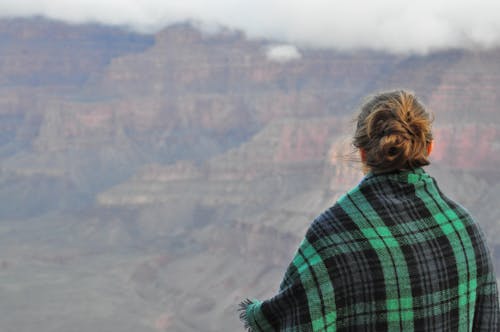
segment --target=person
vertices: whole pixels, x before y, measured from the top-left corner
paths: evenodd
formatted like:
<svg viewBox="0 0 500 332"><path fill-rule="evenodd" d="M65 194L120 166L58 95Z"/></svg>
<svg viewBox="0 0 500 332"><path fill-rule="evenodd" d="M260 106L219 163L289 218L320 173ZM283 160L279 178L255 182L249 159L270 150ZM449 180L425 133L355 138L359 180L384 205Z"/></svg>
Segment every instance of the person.
<svg viewBox="0 0 500 332"><path fill-rule="evenodd" d="M435 180L422 168L430 163L428 158L433 146L430 115L412 93L405 91L389 91L372 96L361 107L353 140L353 144L359 151L365 174L361 182L338 199L336 203L313 221L288 268L275 296L265 301L247 299L240 304L240 317L249 331L500 331L498 291L491 258L482 231L465 209L442 193Z"/></svg>

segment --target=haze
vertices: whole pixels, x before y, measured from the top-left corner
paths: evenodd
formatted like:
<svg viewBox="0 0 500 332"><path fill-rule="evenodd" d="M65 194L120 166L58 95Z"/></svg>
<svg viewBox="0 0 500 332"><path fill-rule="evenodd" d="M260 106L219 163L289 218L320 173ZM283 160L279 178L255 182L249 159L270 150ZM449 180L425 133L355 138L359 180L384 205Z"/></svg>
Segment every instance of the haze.
<svg viewBox="0 0 500 332"><path fill-rule="evenodd" d="M307 1L295 0L257 0L253 1L233 0L215 0L211 1L195 0L173 1L145 0L73 0L3 0L0 4L0 17L21 17L38 15L74 23L90 22L126 26L142 32L154 32L170 24L188 20L197 23L207 31L212 32L222 26L242 30L250 37L276 39L304 47L334 48L342 50L365 49L380 50L396 53L411 53L426 54L433 51L454 48L482 49L500 46L500 2L484 0L475 1L425 0L418 2L392 0L370 1L354 0L350 2L318 0Z"/></svg>

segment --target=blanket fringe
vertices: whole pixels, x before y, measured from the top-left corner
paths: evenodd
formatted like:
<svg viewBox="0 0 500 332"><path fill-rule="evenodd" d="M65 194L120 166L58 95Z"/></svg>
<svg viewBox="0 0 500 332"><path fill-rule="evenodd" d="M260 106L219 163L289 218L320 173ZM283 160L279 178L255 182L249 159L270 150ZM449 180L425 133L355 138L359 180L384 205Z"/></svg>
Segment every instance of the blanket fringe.
<svg viewBox="0 0 500 332"><path fill-rule="evenodd" d="M251 304L253 304L253 301L247 298L239 304L239 308L238 311L240 311L240 316L239 314L240 320L244 323L244 327L247 332L252 332L252 330L248 321L247 312L247 307Z"/></svg>

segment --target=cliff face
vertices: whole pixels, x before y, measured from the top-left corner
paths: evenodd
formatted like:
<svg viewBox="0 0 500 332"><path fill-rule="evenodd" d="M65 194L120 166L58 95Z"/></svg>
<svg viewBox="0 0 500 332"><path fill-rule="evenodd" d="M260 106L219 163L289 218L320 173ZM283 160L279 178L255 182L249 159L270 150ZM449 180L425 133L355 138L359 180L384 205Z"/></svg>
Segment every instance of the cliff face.
<svg viewBox="0 0 500 332"><path fill-rule="evenodd" d="M435 145L430 172L436 175L444 191L470 209L484 227L497 261L500 254L498 219L494 212L499 184L500 121L495 90L500 85L499 50L479 52L451 51L422 56L400 56L363 52L349 54L322 50L300 50L301 57L287 62L275 62L266 55L272 41L249 40L241 33L227 30L211 36L183 24L166 28L152 37L101 26L72 26L40 19L28 20L0 20L0 192L1 239L0 272L15 281L0 290L0 294L28 312L10 315L0 325L16 330L32 330L41 315L59 318L60 325L49 323L36 327L43 332L78 325L82 331L106 329L128 331L232 331L240 329L234 305L245 296L269 296L277 287L284 270L310 221L362 178L361 167L350 144L355 110L367 94L383 89L404 88L414 90L435 115ZM25 303L32 282L26 275L37 275L40 303ZM81 319L80 310L90 310L95 326ZM52 307L44 307L41 302L57 293ZM64 295L71 295L79 304L68 305ZM33 309L43 307L43 313Z"/></svg>
<svg viewBox="0 0 500 332"><path fill-rule="evenodd" d="M39 18L37 19L4 19L0 21L0 38L2 42L2 48L0 48L0 70L2 74L0 78L0 84L4 85L27 86L52 86L67 87L81 84L88 80L92 75L102 71L112 58L118 56L134 52L141 52L152 44L151 36L143 36L116 29L96 25L74 26Z"/></svg>
<svg viewBox="0 0 500 332"><path fill-rule="evenodd" d="M458 169L470 171L477 171L496 172L500 162L500 158L499 154L500 150L498 143L500 139L500 126L496 123L485 124L469 123L444 126L435 130L436 147L433 159L438 163L454 169Z"/></svg>

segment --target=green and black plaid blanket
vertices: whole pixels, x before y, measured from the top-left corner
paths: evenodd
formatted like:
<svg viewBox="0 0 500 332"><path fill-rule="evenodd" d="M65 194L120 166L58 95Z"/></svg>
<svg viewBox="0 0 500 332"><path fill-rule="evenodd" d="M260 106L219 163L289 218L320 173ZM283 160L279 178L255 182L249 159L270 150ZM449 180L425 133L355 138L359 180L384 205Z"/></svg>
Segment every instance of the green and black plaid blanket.
<svg viewBox="0 0 500 332"><path fill-rule="evenodd" d="M486 331L500 331L498 292L490 256L482 233L466 211L441 193L434 179L421 169L410 171L366 176L360 184L341 197L336 204L314 220L285 274L277 295L265 301L247 300L241 304L241 317L249 331Z"/></svg>

